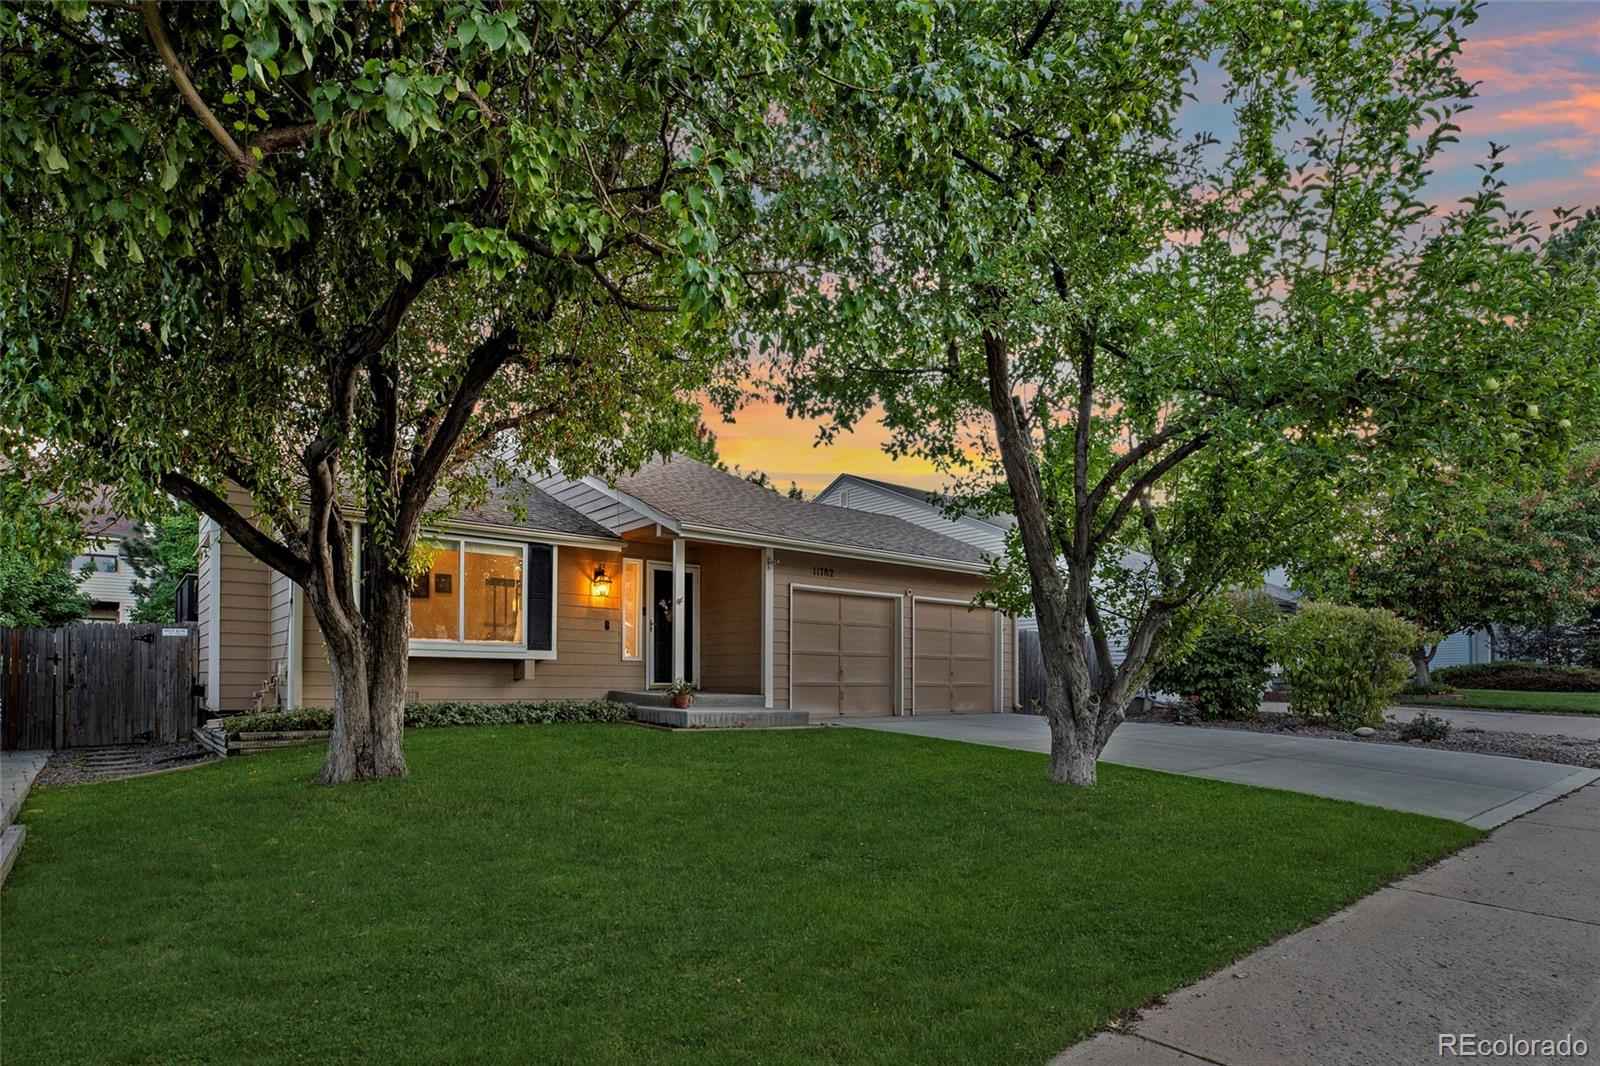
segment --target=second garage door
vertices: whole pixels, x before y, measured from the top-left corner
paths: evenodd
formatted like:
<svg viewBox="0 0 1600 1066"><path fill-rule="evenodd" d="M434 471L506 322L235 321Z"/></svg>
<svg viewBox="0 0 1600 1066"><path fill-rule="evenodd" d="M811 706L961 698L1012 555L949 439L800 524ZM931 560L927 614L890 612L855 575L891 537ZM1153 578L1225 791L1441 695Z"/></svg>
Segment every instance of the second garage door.
<svg viewBox="0 0 1600 1066"><path fill-rule="evenodd" d="M894 714L896 623L894 598L795 590L791 626L792 706L817 716Z"/></svg>
<svg viewBox="0 0 1600 1066"><path fill-rule="evenodd" d="M913 695L911 709L913 714L986 713L995 711L995 612L985 609L968 610L967 605L918 600L913 604Z"/></svg>

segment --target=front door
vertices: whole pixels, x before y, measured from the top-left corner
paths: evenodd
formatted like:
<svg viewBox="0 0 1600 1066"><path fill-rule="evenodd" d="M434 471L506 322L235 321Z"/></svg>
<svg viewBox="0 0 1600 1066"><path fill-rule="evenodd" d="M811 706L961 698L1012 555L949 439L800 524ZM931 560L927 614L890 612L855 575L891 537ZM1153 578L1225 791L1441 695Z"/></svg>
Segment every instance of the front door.
<svg viewBox="0 0 1600 1066"><path fill-rule="evenodd" d="M684 626L684 679L697 684L696 657L696 640L698 627L696 623L698 572L694 569L686 569L684 576L684 602L681 612L672 610L672 569L659 567L651 569L651 657L650 684L669 685L675 680L672 665L673 627L681 622Z"/></svg>

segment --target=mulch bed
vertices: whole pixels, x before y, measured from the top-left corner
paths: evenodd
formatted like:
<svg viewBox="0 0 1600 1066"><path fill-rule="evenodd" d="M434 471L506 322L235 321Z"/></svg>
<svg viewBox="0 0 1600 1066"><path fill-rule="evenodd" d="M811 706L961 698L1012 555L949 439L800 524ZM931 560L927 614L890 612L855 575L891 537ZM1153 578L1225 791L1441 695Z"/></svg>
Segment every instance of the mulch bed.
<svg viewBox="0 0 1600 1066"><path fill-rule="evenodd" d="M1357 737L1345 731L1307 723L1287 713L1262 712L1250 719L1185 723L1179 722L1170 708L1159 707L1137 712L1130 709L1126 720L1208 729L1215 728L1296 735L1361 743L1388 743L1519 758L1600 769L1600 742L1569 737L1492 731L1455 727L1446 739L1435 741L1402 740L1397 724L1387 724L1370 737Z"/></svg>
<svg viewBox="0 0 1600 1066"><path fill-rule="evenodd" d="M188 767L216 760L215 756L192 739L176 743L131 745L107 748L83 748L54 752L33 785L37 788L99 782Z"/></svg>

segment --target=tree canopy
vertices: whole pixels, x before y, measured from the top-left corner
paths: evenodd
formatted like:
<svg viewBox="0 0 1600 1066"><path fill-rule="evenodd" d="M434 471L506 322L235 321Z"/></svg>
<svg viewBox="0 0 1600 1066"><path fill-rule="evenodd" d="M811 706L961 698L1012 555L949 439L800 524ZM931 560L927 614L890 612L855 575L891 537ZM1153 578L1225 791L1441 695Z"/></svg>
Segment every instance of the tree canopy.
<svg viewBox="0 0 1600 1066"><path fill-rule="evenodd" d="M148 515L168 492L215 519L232 539L306 588L342 685L328 777L402 772L397 726L404 687L404 590L420 524L482 494L487 480L514 467L588 473L630 466L693 435L701 392L727 397L733 348L727 326L747 292L764 284L762 250L743 237L757 201L759 148L771 137L773 84L787 72L795 32L766 3L572 3L348 4L144 3L0 7L0 124L8 178L0 283L6 347L0 416L8 474L81 495L103 483L121 512ZM350 522L360 517L368 596L357 602ZM230 482L251 496L250 509L229 502Z"/></svg>
<svg viewBox="0 0 1600 1066"><path fill-rule="evenodd" d="M1542 227L1508 205L1496 158L1485 163L1482 188L1455 208L1432 203L1428 176L1473 90L1453 67L1472 5L1209 5L1178 0L1133 6L1112 3L977 3L930 9L921 22L871 17L854 27L846 52L855 65L815 101L791 143L811 180L782 198L783 246L809 264L815 283L776 309L770 335L790 409L831 419L831 431L881 413L896 453L923 455L962 480L978 505L1015 513L1020 523L1009 588L1027 589L1043 641L1054 777L1092 783L1093 761L1152 665L1175 617L1219 586L1252 579L1339 520L1340 502L1390 483L1404 455L1430 468L1506 468L1548 461L1569 447L1574 423L1598 398L1593 266L1541 255ZM1107 599L1126 603L1129 654L1119 667L1109 660ZM1092 683L1087 656L1101 659L1100 683Z"/></svg>

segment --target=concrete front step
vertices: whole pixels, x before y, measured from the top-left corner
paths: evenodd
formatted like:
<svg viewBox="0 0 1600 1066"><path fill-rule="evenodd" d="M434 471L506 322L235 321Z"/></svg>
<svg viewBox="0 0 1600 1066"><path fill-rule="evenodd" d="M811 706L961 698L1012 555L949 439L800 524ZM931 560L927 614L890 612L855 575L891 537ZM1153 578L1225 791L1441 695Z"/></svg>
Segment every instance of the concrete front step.
<svg viewBox="0 0 1600 1066"><path fill-rule="evenodd" d="M731 707L701 706L697 700L696 705L687 709L653 705L632 705L633 717L640 722L677 728L700 729L774 728L809 726L809 713L804 711L758 707Z"/></svg>
<svg viewBox="0 0 1600 1066"><path fill-rule="evenodd" d="M733 708L743 710L764 710L763 698L760 694L696 692L693 705L698 708ZM631 691L613 690L606 696L610 700L638 707L652 706L661 707L672 707L672 695L664 690Z"/></svg>

